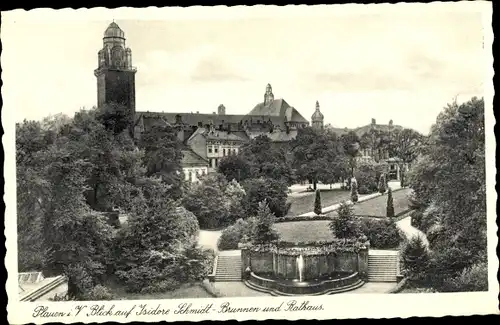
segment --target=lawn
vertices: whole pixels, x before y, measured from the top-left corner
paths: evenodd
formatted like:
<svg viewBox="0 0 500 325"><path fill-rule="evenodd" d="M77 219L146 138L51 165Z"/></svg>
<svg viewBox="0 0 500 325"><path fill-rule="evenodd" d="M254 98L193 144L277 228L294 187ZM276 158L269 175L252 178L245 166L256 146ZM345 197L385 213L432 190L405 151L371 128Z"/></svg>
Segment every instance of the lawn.
<svg viewBox="0 0 500 325"><path fill-rule="evenodd" d="M357 216L385 217L386 217L387 197L387 193L385 195L365 201L355 205L354 210L354 214ZM395 215L403 212L409 209L408 204L409 203L407 195L410 191L410 189L404 189L393 192L393 199L394 211Z"/></svg>
<svg viewBox="0 0 500 325"><path fill-rule="evenodd" d="M317 221L305 221L291 222L275 223L275 229L281 234L280 240L287 241L313 241L330 240L334 238L328 227L330 221L326 220L321 220Z"/></svg>
<svg viewBox="0 0 500 325"><path fill-rule="evenodd" d="M178 289L161 293L148 294L134 293L127 293L123 288L115 286L111 288L111 292L115 295L115 300L131 300L154 299L171 299L194 298L213 298L200 284L196 283L197 284L187 284L182 286Z"/></svg>
<svg viewBox="0 0 500 325"><path fill-rule="evenodd" d="M287 201L292 203L292 204L287 216L296 216L313 211L314 207L315 193L311 192L306 195L298 196L289 196ZM350 200L350 192L345 190L335 189L331 190L321 190L321 200L323 208L339 203L345 200Z"/></svg>
<svg viewBox="0 0 500 325"><path fill-rule="evenodd" d="M276 230L281 234L281 240L288 241L314 241L329 240L333 238L328 226L330 221L326 220L318 220L314 221L302 221L277 223L274 225ZM359 203L355 205L355 214L357 215L381 217L385 217L386 213L386 209L387 195L375 198ZM407 197L408 189L404 189L393 192L395 214L402 212L408 209L408 201ZM311 199L314 200L314 194Z"/></svg>

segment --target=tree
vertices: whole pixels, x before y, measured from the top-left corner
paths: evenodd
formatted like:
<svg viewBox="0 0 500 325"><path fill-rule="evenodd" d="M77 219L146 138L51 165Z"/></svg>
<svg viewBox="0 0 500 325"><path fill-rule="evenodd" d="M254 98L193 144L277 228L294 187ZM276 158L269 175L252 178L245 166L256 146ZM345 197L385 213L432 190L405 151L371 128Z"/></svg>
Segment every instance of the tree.
<svg viewBox="0 0 500 325"><path fill-rule="evenodd" d="M264 177L286 182L289 186L295 182L295 177L287 151L287 147L272 142L270 138L265 135L259 135L241 147L238 155L246 163L237 163L243 168L248 168L246 172L240 171L239 173L239 177L242 181L247 176L251 178L255 178Z"/></svg>
<svg viewBox="0 0 500 325"><path fill-rule="evenodd" d="M227 203L228 219L232 222L245 217L245 211L242 203L246 195L245 189L234 179L228 183L224 190L224 194L227 200L226 203Z"/></svg>
<svg viewBox="0 0 500 325"><path fill-rule="evenodd" d="M386 215L388 218L392 218L395 216L394 212L393 197L391 188L389 186L388 190L387 205L386 211Z"/></svg>
<svg viewBox="0 0 500 325"><path fill-rule="evenodd" d="M129 136L132 136L134 119L133 112L124 105L117 103L109 103L97 108L97 120L105 126L106 130L110 131L116 135L121 133L127 131Z"/></svg>
<svg viewBox="0 0 500 325"><path fill-rule="evenodd" d="M203 178L201 182L193 185L183 198L183 206L197 216L201 229L214 229L228 224L231 222L230 213L230 209L234 207L238 202L231 202L230 198L227 197L224 189L227 187L227 182L223 175L219 174L211 174Z"/></svg>
<svg viewBox="0 0 500 325"><path fill-rule="evenodd" d="M287 193L288 187L285 182L269 178L262 177L255 179L248 179L242 184L245 190L246 194L245 198L243 200L243 204L247 216L251 217L257 214L260 202L266 200L267 203L272 213L279 217L285 216L288 212L290 205L287 201Z"/></svg>
<svg viewBox="0 0 500 325"><path fill-rule="evenodd" d="M224 175L228 181L232 181L234 179L240 182L250 177L251 177L250 171L252 169L249 161L246 160L243 155L237 154L239 155L230 155L225 157L221 159L219 164L218 171Z"/></svg>
<svg viewBox="0 0 500 325"><path fill-rule="evenodd" d="M357 182L355 178L352 178L351 183L351 201L355 204L358 200L358 187Z"/></svg>
<svg viewBox="0 0 500 325"><path fill-rule="evenodd" d="M314 212L316 215L320 215L322 212L321 199L321 195L320 190L316 190L316 193L314 205Z"/></svg>
<svg viewBox="0 0 500 325"><path fill-rule="evenodd" d="M341 141L343 148L344 153L345 153L349 160L350 175L349 176L350 178L354 177L354 171L356 167L356 158L359 154L360 146L360 139L354 131L350 131L346 134L341 136Z"/></svg>
<svg viewBox="0 0 500 325"><path fill-rule="evenodd" d="M395 129L391 135L390 141L387 146L391 157L396 157L400 160L398 162L400 173L400 183L403 188L406 184L406 178L405 171L408 165L414 161L419 154L421 150L424 138L422 134L412 129L404 128L406 129Z"/></svg>
<svg viewBox="0 0 500 325"><path fill-rule="evenodd" d="M384 174L381 174L379 178L378 189L381 194L383 194L385 193L387 189L386 188L387 183Z"/></svg>
<svg viewBox="0 0 500 325"><path fill-rule="evenodd" d="M446 290L445 284L447 280L459 276L463 270L486 261L486 211L484 101L475 97L460 105L455 102L448 105L438 117L424 146L420 151L421 156L416 161L409 176L410 186L414 191L418 200L426 205L434 204L439 217L434 224L440 228L439 234L430 243L434 258L432 260L433 284L438 289Z"/></svg>
<svg viewBox="0 0 500 325"><path fill-rule="evenodd" d="M145 151L144 163L147 169L146 176L160 176L164 183L170 186L169 196L175 199L181 198L182 194L183 173L181 165L182 155L182 150L183 146L177 137L177 133L173 127L169 126L153 126L149 131L144 133L141 138L140 145Z"/></svg>
<svg viewBox="0 0 500 325"><path fill-rule="evenodd" d="M410 281L415 282L420 282L425 279L425 275L428 271L430 266L430 255L428 250L420 236L414 236L404 245L401 254L403 275L407 277Z"/></svg>
<svg viewBox="0 0 500 325"><path fill-rule="evenodd" d="M116 273L118 277L126 286L129 292L155 292L175 289L184 280L186 275L187 251L191 251L196 243L199 231L198 222L193 214L177 206L173 200L165 198L170 188L158 178L151 178L145 185L145 199L143 211L139 214L130 216L127 227L120 229L116 247L116 255L120 257L116 267ZM204 258L198 256L197 260Z"/></svg>
<svg viewBox="0 0 500 325"><path fill-rule="evenodd" d="M295 139L290 143L291 151L293 154L293 165L299 179L312 181L315 190L318 181L328 182L337 181L345 175L345 167L338 168L340 162L344 162L342 155L342 146L335 133L325 132L308 127L300 129Z"/></svg>
<svg viewBox="0 0 500 325"><path fill-rule="evenodd" d="M354 210L352 205L345 202L342 202L337 210L337 217L330 222L329 227L333 234L337 238L357 238L360 234L360 230L359 225L354 218Z"/></svg>
<svg viewBox="0 0 500 325"><path fill-rule="evenodd" d="M259 203L257 215L257 221L251 238L253 243L258 244L268 244L279 239L279 234L273 228L274 221L275 217L271 211L266 201L265 200Z"/></svg>

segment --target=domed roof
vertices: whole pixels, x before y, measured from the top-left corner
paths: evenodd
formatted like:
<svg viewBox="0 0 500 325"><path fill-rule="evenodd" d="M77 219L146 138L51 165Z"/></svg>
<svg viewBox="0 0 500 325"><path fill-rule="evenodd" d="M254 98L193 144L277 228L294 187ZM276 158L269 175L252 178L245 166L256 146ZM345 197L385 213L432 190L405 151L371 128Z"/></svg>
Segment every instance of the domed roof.
<svg viewBox="0 0 500 325"><path fill-rule="evenodd" d="M312 116L312 121L323 121L324 117L324 116L320 111L319 104L320 103L316 102L316 109Z"/></svg>
<svg viewBox="0 0 500 325"><path fill-rule="evenodd" d="M106 38L109 37L113 37L124 38L124 33L120 28L115 22L112 22L108 27L104 33L104 37Z"/></svg>

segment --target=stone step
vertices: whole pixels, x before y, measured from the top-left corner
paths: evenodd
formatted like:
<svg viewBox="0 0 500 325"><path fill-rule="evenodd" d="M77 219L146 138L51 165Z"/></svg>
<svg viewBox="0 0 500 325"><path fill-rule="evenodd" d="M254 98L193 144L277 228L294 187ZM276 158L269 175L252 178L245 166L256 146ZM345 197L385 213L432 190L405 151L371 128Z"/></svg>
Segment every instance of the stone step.
<svg viewBox="0 0 500 325"><path fill-rule="evenodd" d="M364 285L365 282L359 279L358 281L348 286L341 288L337 288L326 290L322 292L315 293L310 295L314 296L319 295L330 295L350 291L358 288ZM288 294L279 292L275 290L264 287L250 282L245 280L244 283L249 288L259 292L266 293L272 296L296 296L293 294Z"/></svg>

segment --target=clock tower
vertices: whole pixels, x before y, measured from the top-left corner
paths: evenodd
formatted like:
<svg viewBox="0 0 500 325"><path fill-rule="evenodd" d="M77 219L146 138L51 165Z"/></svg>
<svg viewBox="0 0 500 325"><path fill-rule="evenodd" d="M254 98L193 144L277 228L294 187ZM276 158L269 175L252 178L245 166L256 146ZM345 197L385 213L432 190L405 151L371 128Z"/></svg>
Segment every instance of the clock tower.
<svg viewBox="0 0 500 325"><path fill-rule="evenodd" d="M128 110L132 117L135 115L135 78L136 68L132 66L132 54L130 48L125 47L125 37L124 33L116 23L112 22L108 27L104 33L103 42L103 47L98 53L98 67L94 72L97 79L97 87L98 107L111 103L122 105Z"/></svg>

